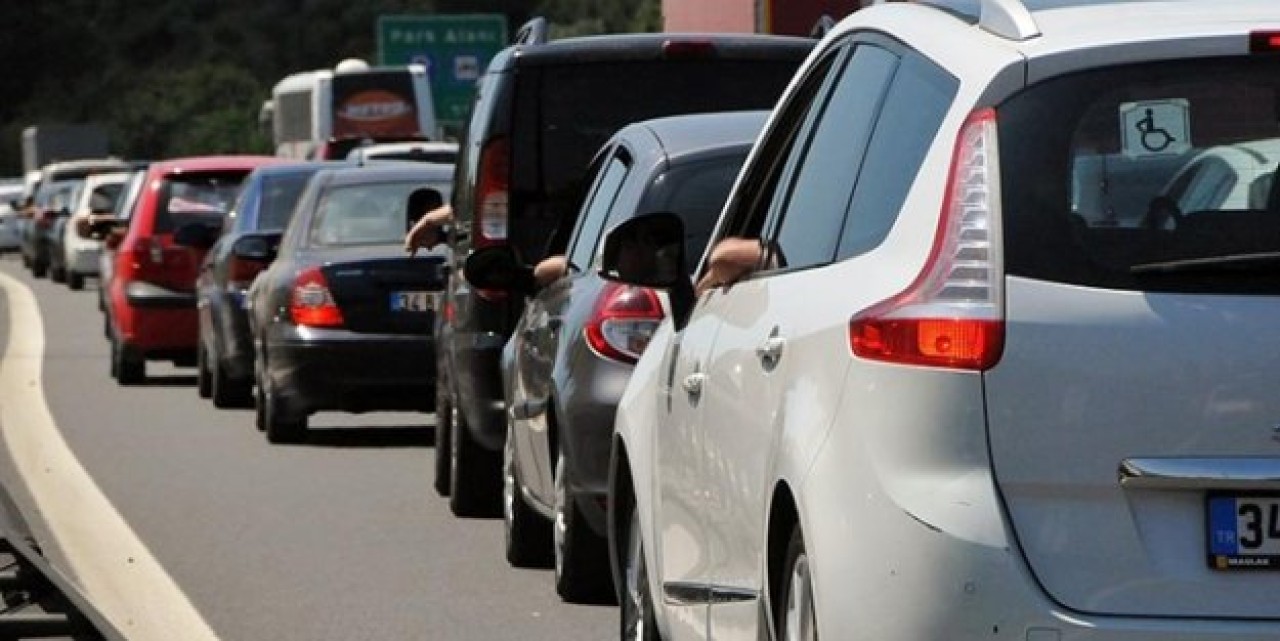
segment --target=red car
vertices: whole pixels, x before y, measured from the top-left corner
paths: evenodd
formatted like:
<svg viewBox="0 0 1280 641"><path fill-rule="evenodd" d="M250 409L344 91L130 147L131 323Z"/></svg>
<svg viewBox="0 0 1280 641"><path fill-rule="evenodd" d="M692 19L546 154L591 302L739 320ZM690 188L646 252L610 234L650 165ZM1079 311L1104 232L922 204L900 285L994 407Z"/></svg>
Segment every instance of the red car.
<svg viewBox="0 0 1280 641"><path fill-rule="evenodd" d="M181 366L195 366L198 333L195 284L205 252L223 227L224 219L244 179L254 168L282 160L271 156L228 155L176 159L150 164L142 191L116 252L113 272L105 287L109 334L112 348L111 373L123 385L137 384L145 380L147 360L167 360Z"/></svg>

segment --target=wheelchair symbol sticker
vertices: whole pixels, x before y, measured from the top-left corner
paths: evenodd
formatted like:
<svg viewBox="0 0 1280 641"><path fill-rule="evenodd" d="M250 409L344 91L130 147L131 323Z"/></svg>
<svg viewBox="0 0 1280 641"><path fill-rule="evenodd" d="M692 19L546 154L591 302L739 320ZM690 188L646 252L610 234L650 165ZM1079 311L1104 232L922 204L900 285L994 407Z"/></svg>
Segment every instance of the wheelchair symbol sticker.
<svg viewBox="0 0 1280 641"><path fill-rule="evenodd" d="M1189 118L1189 102L1184 99L1167 99L1163 100L1124 103L1119 106L1124 156L1131 157L1179 155L1191 149Z"/></svg>

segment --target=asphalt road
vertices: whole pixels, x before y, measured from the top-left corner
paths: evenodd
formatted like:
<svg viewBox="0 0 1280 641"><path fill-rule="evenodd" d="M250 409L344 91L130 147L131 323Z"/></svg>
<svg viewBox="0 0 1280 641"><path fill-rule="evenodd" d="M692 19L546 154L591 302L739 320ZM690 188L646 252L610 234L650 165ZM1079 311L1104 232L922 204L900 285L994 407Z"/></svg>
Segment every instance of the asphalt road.
<svg viewBox="0 0 1280 641"><path fill-rule="evenodd" d="M88 594L92 598L155 600L166 610L177 593L217 637L228 641L287 640L598 640L616 637L616 607L564 605L555 594L549 570L512 570L503 559L501 521L455 519L431 489L433 416L425 414L322 414L312 417L313 437L303 446L270 446L254 427L252 410L218 410L195 394L193 371L149 362L146 386L122 388L108 377L108 345L103 336L94 280L81 292L32 277L12 254L0 257L0 270L34 291L44 331L43 355L17 342L26 338L11 325L12 293L0 287L0 345L8 346L6 367L24 359L39 359L44 403L74 458L178 590L128 589L137 594ZM25 453L9 451L0 457L0 480L10 487L50 557L70 574L95 562L80 547L72 554L60 544L59 521L31 488L31 474L59 474L51 464L23 473ZM104 563L142 564L141 554L113 560L124 546L109 536L95 537L92 524L78 535L97 544ZM7 416L41 401L41 394L7 392L0 402Z"/></svg>

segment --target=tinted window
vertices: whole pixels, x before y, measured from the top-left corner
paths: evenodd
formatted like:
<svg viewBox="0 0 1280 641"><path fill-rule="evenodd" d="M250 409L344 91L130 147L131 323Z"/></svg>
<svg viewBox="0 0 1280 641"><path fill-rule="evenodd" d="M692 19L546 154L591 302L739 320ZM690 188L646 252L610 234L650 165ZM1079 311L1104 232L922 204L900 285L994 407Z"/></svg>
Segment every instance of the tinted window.
<svg viewBox="0 0 1280 641"><path fill-rule="evenodd" d="M584 173L592 157L614 132L626 124L660 116L717 111L771 108L798 67L800 59L784 61L686 60L616 62L526 69L518 76L515 133L526 137L513 141L512 216L523 219L521 224L512 226L510 239L530 260L558 250L546 244L562 218L573 215L582 196Z"/></svg>
<svg viewBox="0 0 1280 641"><path fill-rule="evenodd" d="M931 63L915 55L908 55L902 59L888 92L865 156L841 237L838 257L842 259L870 250L882 242L897 219L904 201L958 88L958 80Z"/></svg>
<svg viewBox="0 0 1280 641"><path fill-rule="evenodd" d="M744 148L728 155L676 166L658 176L647 190L639 213L666 211L678 214L685 223L685 256L692 262L702 255L736 177L748 151ZM623 215L611 221L609 226L622 221Z"/></svg>
<svg viewBox="0 0 1280 641"><path fill-rule="evenodd" d="M800 158L775 240L779 266L786 268L801 268L828 263L834 258L844 218L886 85L897 64L897 57L880 48L864 44L857 47L837 82L810 135L806 148L796 148Z"/></svg>
<svg viewBox="0 0 1280 641"><path fill-rule="evenodd" d="M257 221L258 229L284 229L301 194L312 174L308 173L296 173L268 176L263 181Z"/></svg>
<svg viewBox="0 0 1280 641"><path fill-rule="evenodd" d="M585 269L592 263L592 254L604 227L609 209L616 199L627 173L628 165L623 154L612 156L601 173L594 191L585 206L570 249L569 259L570 265L580 271Z"/></svg>
<svg viewBox="0 0 1280 641"><path fill-rule="evenodd" d="M1280 192L1273 177L1280 162L1280 58L1245 57L1190 61L1174 61L1106 68L1046 81L1019 94L998 109L1001 184L1006 270L1015 275L1091 286L1142 291L1280 293L1280 283L1265 256L1251 261L1239 256L1280 251Z"/></svg>

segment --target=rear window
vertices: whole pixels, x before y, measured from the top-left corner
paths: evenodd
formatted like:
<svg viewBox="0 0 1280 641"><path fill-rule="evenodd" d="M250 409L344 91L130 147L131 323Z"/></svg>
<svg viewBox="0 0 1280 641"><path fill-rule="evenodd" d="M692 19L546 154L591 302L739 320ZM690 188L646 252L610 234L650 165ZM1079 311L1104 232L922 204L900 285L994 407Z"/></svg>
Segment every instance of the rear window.
<svg viewBox="0 0 1280 641"><path fill-rule="evenodd" d="M1278 293L1280 284L1274 270L1280 266L1280 182L1275 179L1280 160L1280 58L1249 57L1164 62L1099 69L1047 81L1026 90L998 109L1006 271L1013 275L1095 287L1151 292Z"/></svg>
<svg viewBox="0 0 1280 641"><path fill-rule="evenodd" d="M331 188L319 198L307 235L309 245L323 247L390 244L402 243L409 224L407 203L412 192L423 187L432 187L446 194L449 185L423 183L419 181L343 185Z"/></svg>
<svg viewBox="0 0 1280 641"><path fill-rule="evenodd" d="M303 190L313 174L309 172L277 175L264 177L257 221L258 229L282 229L286 227Z"/></svg>
<svg viewBox="0 0 1280 641"><path fill-rule="evenodd" d="M629 123L667 115L772 108L802 60L709 60L615 62L531 68L518 76L514 132L530 134L530 138L514 141L511 160L515 170L512 180L513 217L522 219L521 225L512 225L510 240L531 260L565 248L547 245L561 219L573 215L583 194L585 171L592 157L614 132Z"/></svg>
<svg viewBox="0 0 1280 641"><path fill-rule="evenodd" d="M220 225L226 213L236 198L240 185L247 172L220 172L216 173L190 173L170 175L164 179L158 195L158 207L153 225L154 233L169 233L187 224L199 222Z"/></svg>

